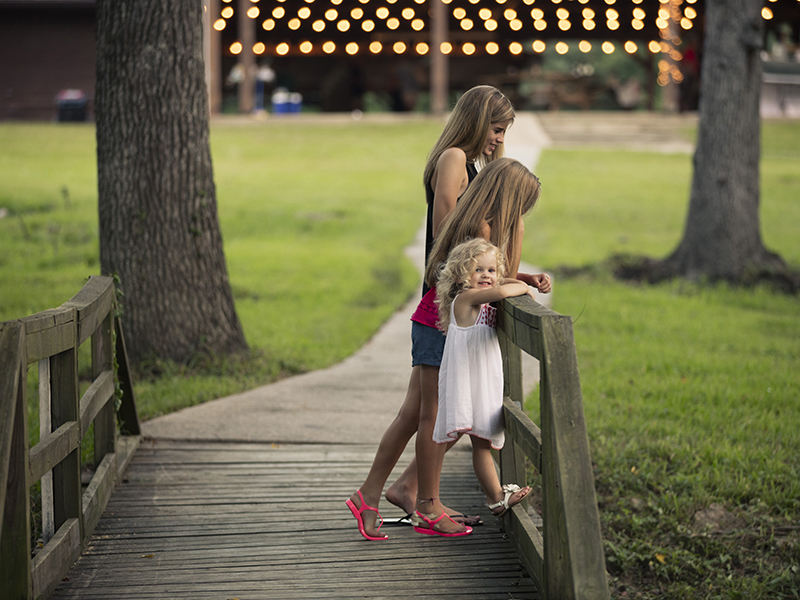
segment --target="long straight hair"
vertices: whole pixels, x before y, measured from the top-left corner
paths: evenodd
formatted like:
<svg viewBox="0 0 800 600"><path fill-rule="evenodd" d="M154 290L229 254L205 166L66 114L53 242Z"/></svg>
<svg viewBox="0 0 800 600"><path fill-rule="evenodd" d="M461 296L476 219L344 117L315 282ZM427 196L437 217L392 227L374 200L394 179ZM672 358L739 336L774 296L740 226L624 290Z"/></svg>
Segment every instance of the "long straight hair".
<svg viewBox="0 0 800 600"><path fill-rule="evenodd" d="M435 285L438 273L452 248L470 238L482 237L483 228L487 223L491 228L490 242L499 248L505 257L508 265L518 264L520 256L515 256L520 240L520 220L535 204L539 197L541 188L538 178L525 166L512 158L501 158L490 163L480 171L444 222L443 227L432 248L425 276L426 283L431 287Z"/></svg>
<svg viewBox="0 0 800 600"><path fill-rule="evenodd" d="M490 157L483 157L482 153L489 127L494 123L507 123L511 125L515 117L513 106L509 99L493 86L481 85L470 89L459 98L439 138L429 154L424 172L423 181L426 186L430 184L439 158L444 151L452 147L457 147L464 151L469 161L478 161L478 165L482 166L504 155L504 144L499 144Z"/></svg>

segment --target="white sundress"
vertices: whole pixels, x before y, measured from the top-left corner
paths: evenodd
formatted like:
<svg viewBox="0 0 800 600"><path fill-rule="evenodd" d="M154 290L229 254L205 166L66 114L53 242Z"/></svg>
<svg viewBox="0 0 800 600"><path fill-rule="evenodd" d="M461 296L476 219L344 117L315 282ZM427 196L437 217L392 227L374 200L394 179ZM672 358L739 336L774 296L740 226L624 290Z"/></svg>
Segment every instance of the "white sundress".
<svg viewBox="0 0 800 600"><path fill-rule="evenodd" d="M437 417L432 439L438 443L446 443L458 438L458 433L467 433L490 441L492 448L501 449L504 443L504 425L502 409L503 377L501 353L496 333L496 309L484 303L474 325L467 327L459 327L456 322L452 302L451 316L439 373L439 400Z"/></svg>

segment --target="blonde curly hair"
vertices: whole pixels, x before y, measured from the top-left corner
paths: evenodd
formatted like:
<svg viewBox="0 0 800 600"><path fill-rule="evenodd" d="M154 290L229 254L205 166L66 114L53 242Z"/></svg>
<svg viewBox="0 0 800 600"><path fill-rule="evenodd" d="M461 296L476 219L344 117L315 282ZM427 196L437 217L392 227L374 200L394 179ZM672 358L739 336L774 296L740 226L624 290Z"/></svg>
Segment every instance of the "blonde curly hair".
<svg viewBox="0 0 800 600"><path fill-rule="evenodd" d="M438 326L446 333L450 324L450 308L456 296L466 289L470 288L470 279L475 268L479 257L487 253L494 253L497 260L497 269L498 283L501 283L506 274L506 265L504 255L498 247L482 238L472 238L454 247L449 254L445 263L441 264L437 275L436 288L436 302L438 309Z"/></svg>

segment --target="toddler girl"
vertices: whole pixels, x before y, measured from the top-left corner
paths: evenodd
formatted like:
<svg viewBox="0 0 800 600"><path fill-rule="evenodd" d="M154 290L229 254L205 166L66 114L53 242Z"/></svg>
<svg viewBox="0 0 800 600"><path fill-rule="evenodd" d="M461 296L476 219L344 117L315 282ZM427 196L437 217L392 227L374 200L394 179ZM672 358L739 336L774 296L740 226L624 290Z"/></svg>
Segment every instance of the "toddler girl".
<svg viewBox="0 0 800 600"><path fill-rule="evenodd" d="M503 279L506 271L503 255L497 247L482 238L475 238L458 245L450 253L437 278L437 300L440 328L447 333L443 357L439 374L439 406L432 439L438 443L447 443L457 439L463 433L469 433L473 446L473 466L491 511L498 516L523 499L530 491L529 487L519 488L516 484L500 486L490 449L501 449L504 443L502 358L495 328L497 310L488 303L532 292L526 283L515 279ZM420 533L432 532L433 523L427 523L428 527L414 527ZM418 517L427 520L419 511Z"/></svg>

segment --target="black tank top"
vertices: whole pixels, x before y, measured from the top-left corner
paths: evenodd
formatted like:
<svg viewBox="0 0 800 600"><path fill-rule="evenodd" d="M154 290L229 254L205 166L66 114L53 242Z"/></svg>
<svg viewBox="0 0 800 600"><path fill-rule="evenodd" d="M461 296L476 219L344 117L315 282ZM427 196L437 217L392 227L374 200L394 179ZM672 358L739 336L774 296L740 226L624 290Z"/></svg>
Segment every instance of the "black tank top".
<svg viewBox="0 0 800 600"><path fill-rule="evenodd" d="M425 256L425 267L427 270L428 259L434 244L433 233L433 215L434 191L430 183L426 183L425 187L426 191L427 210L426 227ZM468 163L466 165L468 177L468 187L474 179L477 174L477 169L474 163ZM422 293L423 297L430 289L428 285L423 281Z"/></svg>

